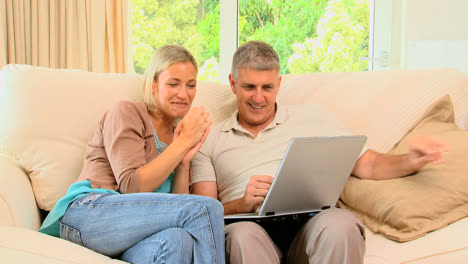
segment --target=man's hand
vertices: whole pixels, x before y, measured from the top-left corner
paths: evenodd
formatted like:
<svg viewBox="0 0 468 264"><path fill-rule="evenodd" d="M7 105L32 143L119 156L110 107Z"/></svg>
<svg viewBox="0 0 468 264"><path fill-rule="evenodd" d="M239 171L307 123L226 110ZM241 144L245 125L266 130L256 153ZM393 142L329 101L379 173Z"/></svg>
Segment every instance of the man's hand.
<svg viewBox="0 0 468 264"><path fill-rule="evenodd" d="M448 146L442 142L433 138L419 135L413 137L408 140L408 144L409 150L408 155L408 159L413 168L415 173L425 165L430 162L437 164L443 163L444 161L442 154L444 152L448 152Z"/></svg>
<svg viewBox="0 0 468 264"><path fill-rule="evenodd" d="M240 208L241 212L252 212L256 211L258 207L262 204L267 194L272 183L274 178L272 176L262 175L253 175L247 185L244 195L241 199Z"/></svg>
<svg viewBox="0 0 468 264"><path fill-rule="evenodd" d="M398 178L410 175L417 172L425 165L430 162L438 164L445 162L441 153L449 151L447 145L435 139L425 136L416 136L408 139L408 153L400 155L381 154L371 150L367 150L358 160L353 170L352 174L362 179L366 179L381 180Z"/></svg>

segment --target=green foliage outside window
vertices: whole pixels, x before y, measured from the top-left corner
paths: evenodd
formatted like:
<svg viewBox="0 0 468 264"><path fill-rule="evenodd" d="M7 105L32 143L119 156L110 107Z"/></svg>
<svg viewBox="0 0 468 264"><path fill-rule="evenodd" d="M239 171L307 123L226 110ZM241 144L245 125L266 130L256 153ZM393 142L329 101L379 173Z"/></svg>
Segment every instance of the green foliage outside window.
<svg viewBox="0 0 468 264"><path fill-rule="evenodd" d="M323 16L328 0L301 0L293 1L275 0L271 1L259 0L253 1L241 0L239 8L239 43L241 44L250 40L261 40L266 42L273 46L278 53L280 58L282 73L288 73L290 72L287 66L288 58L294 53L293 46L296 42L301 42L305 41L307 37L314 37L316 34L316 29L319 18Z"/></svg>
<svg viewBox="0 0 468 264"><path fill-rule="evenodd" d="M147 66L155 49L166 44L176 44L181 45L189 49L196 58L199 64L203 47L203 40L202 35L197 29L197 24L200 16L199 5L199 0L174 0L170 1L164 0L132 0L132 24L133 46L134 68L137 73L143 73Z"/></svg>
<svg viewBox="0 0 468 264"><path fill-rule="evenodd" d="M368 66L368 62L359 60L360 57L366 57L368 54L369 11L368 0L343 1L333 0L328 3L327 8L323 16L319 20L317 28L316 37L310 37L301 43L296 43L293 45L294 53L288 58L287 67L293 73L322 72L339 72L360 71L367 70Z"/></svg>
<svg viewBox="0 0 468 264"><path fill-rule="evenodd" d="M298 73L322 71L360 71L367 70L367 63L358 58L368 56L369 9L369 0L239 0L239 44L252 40L262 40L272 45L279 53L283 73ZM142 73L156 48L169 43L183 45L193 53L199 64L199 80L219 80L219 34L220 0L132 0L132 18L135 72Z"/></svg>

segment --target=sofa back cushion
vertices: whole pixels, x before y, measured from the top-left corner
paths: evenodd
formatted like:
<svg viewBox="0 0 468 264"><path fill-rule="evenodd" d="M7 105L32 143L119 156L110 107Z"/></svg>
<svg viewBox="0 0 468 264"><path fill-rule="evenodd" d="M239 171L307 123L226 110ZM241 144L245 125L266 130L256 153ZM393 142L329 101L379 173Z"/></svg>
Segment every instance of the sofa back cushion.
<svg viewBox="0 0 468 264"><path fill-rule="evenodd" d="M334 114L354 134L363 134L368 136L366 147L384 153L390 151L394 146L398 142L419 122L427 108L440 97L446 94L451 95L455 113L455 123L464 130L468 130L468 74L452 69L432 69L430 70L418 70L342 73L317 73L285 76L278 100L285 103L297 103L306 102L319 104Z"/></svg>
<svg viewBox="0 0 468 264"><path fill-rule="evenodd" d="M192 105L195 106L204 106L209 113L210 111L210 118L214 125L229 117L237 108L236 97L232 92L229 85L206 81L198 81L197 86L197 90L195 98Z"/></svg>
<svg viewBox="0 0 468 264"><path fill-rule="evenodd" d="M115 102L124 99L139 100L142 77L136 74L112 74L92 73L79 70L62 70L23 65L8 65L0 70L0 150L14 156L18 164L29 174L37 202L41 209L50 210L66 192L69 186L78 176L81 170L87 141L92 135L102 114ZM404 136L418 121L427 107L440 95L447 93L451 95L455 110L455 121L463 129L468 130L468 75L455 70L434 70L399 72L328 73L316 73L284 76L277 101L284 104L317 103L334 113L354 134L364 134L368 136L368 147L384 152L388 150ZM231 115L236 108L236 100L228 84L199 81L196 95L193 105L204 105L211 115L214 125Z"/></svg>
<svg viewBox="0 0 468 264"><path fill-rule="evenodd" d="M51 210L55 204L66 192L71 183L79 176L82 167L86 145L94 132L103 113L119 100L141 100L141 92L142 76L135 74L113 74L93 73L80 70L54 69L25 65L7 65L0 70L0 151L12 156L20 167L26 171L30 178L38 206L44 210ZM209 112L214 123L219 122L230 115L235 109L235 98L228 86L212 82L199 81L196 95L193 105L204 105Z"/></svg>
<svg viewBox="0 0 468 264"><path fill-rule="evenodd" d="M0 72L1 85L0 90L0 149L9 153L16 159L18 163L29 175L38 205L41 209L48 210L52 209L58 199L65 194L69 186L79 175L83 161L85 148L88 140L96 128L101 115L115 102L121 99L138 99L141 80L137 75L91 73L79 70L60 70L22 65L6 65Z"/></svg>

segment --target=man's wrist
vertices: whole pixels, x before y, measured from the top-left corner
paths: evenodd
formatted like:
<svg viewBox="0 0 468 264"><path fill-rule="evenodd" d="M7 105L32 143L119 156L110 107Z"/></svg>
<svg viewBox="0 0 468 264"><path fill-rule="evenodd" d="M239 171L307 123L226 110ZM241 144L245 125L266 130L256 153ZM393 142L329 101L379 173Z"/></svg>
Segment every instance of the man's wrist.
<svg viewBox="0 0 468 264"><path fill-rule="evenodd" d="M190 167L190 162L185 163L181 162L180 162L178 166L176 168L177 171L181 171L181 172L186 170L188 171Z"/></svg>
<svg viewBox="0 0 468 264"><path fill-rule="evenodd" d="M237 199L232 201L224 205L225 213L226 214L245 213L249 211L243 209L243 198L239 198Z"/></svg>
<svg viewBox="0 0 468 264"><path fill-rule="evenodd" d="M405 161L401 163L407 165L403 168L404 170L402 174L404 174L401 176L407 176L416 173L419 169L417 166L416 162L415 164L415 157L412 156L411 153L407 153L402 155L402 157Z"/></svg>

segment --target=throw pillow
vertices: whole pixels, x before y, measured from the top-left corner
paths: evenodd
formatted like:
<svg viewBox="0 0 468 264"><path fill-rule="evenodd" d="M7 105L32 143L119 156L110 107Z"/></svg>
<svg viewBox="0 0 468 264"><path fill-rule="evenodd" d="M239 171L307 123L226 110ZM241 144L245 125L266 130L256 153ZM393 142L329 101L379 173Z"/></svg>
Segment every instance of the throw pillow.
<svg viewBox="0 0 468 264"><path fill-rule="evenodd" d="M390 239L401 242L409 241L421 237L427 233L444 227L468 215L468 132L460 129L455 125L453 107L449 96L445 95L429 107L421 120L399 143L389 154L402 154L408 151L408 139L416 135L426 135L445 142L449 148L449 152L444 153L445 162L438 165L430 163L425 166L416 174L397 179L377 181L371 180L361 180L354 177L350 178L339 201L339 206L350 210L373 232L380 233Z"/></svg>

